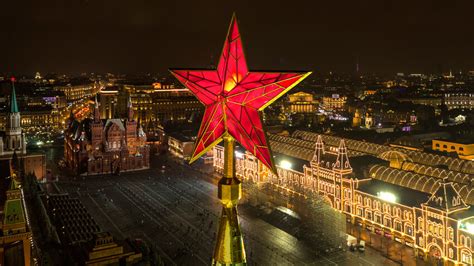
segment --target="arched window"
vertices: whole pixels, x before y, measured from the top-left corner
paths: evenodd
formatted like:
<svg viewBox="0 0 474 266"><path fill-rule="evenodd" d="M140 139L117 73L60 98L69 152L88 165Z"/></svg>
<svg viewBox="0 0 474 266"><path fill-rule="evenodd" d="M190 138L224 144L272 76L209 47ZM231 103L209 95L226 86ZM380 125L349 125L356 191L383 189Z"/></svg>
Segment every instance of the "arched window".
<svg viewBox="0 0 474 266"><path fill-rule="evenodd" d="M453 229L454 228L450 227L448 229L448 239L452 241L454 237L453 233Z"/></svg>
<svg viewBox="0 0 474 266"><path fill-rule="evenodd" d="M424 241L423 237L420 236L419 239L419 245L423 247L424 245Z"/></svg>
<svg viewBox="0 0 474 266"><path fill-rule="evenodd" d="M463 263L470 264L472 263L472 253L471 255L468 251L464 250L461 253L461 260Z"/></svg>
<svg viewBox="0 0 474 266"><path fill-rule="evenodd" d="M405 233L408 235L412 236L413 234L413 227L411 225L407 224L405 224Z"/></svg>

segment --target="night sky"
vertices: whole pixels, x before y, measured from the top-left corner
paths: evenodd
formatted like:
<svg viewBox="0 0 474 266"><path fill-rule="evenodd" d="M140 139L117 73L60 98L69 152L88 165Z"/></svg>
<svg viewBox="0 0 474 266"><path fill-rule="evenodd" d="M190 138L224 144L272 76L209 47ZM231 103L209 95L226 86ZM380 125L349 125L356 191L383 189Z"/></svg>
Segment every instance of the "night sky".
<svg viewBox="0 0 474 266"><path fill-rule="evenodd" d="M474 70L474 1L423 1L419 0L399 1L310 1L204 0L177 1L143 0L53 0L30 1L2 1L0 16L1 47L0 71L34 75L35 71L65 73L95 72L128 73L155 73L164 72L170 67L208 67L216 62L221 50L231 16L236 11L250 69L301 69L319 71L353 72L358 58L361 72L393 73L398 72L428 72Z"/></svg>

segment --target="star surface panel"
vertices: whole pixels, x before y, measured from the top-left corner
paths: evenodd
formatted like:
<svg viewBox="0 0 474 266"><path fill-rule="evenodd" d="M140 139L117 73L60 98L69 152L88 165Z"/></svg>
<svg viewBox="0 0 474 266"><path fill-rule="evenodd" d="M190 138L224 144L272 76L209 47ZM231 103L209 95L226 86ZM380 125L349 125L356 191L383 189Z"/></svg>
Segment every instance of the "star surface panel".
<svg viewBox="0 0 474 266"><path fill-rule="evenodd" d="M206 107L195 145L195 149L190 162L193 162L222 140L226 133L230 135L247 150L255 156L271 170L275 170L269 145L263 127L259 112L284 94L312 72L290 72L286 73L272 72L249 72L246 61L236 18L233 16L218 65L216 70L198 70L170 69L171 73L199 99Z"/></svg>

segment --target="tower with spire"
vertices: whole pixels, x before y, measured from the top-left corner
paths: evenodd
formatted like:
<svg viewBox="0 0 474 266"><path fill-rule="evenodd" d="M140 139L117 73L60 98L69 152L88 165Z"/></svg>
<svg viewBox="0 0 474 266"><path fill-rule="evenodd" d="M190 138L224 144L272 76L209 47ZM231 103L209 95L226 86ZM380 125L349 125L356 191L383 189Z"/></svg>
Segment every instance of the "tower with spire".
<svg viewBox="0 0 474 266"><path fill-rule="evenodd" d="M20 242L23 247L22 251L19 250L14 252L22 252L23 254L17 256L22 256L24 261L24 265L30 265L31 249L30 238L31 240L31 233L28 227L26 216L24 201L22 193L21 178L22 178L19 163L19 159L16 152L14 150L10 164L10 184L8 188L4 193L6 194L6 200L3 209L3 220L0 226L3 234L0 237L0 241L4 246L13 245L17 242ZM3 265L5 264L4 248L0 249L0 264Z"/></svg>
<svg viewBox="0 0 474 266"><path fill-rule="evenodd" d="M315 150L311 163L313 164L320 165L318 164L322 161L322 157L324 154L324 144L321 135L318 135L317 140L315 146Z"/></svg>
<svg viewBox="0 0 474 266"><path fill-rule="evenodd" d="M337 157L336 161L333 166L334 171L342 176L343 175L352 173L352 168L350 164L345 143L345 142L342 138L339 145L339 146L337 150Z"/></svg>
<svg viewBox="0 0 474 266"><path fill-rule="evenodd" d="M96 149L100 149L103 137L103 125L100 114L99 105L98 99L96 94L95 98L94 111L93 120L91 123L91 138L92 146Z"/></svg>
<svg viewBox="0 0 474 266"><path fill-rule="evenodd" d="M318 135L317 140L315 146L315 151L312 159L310 163L311 167L311 170L313 174L313 177L315 177L315 180L313 180L313 188L316 192L318 189L319 180L320 172L320 166L323 161L323 157L325 153L324 144L321 135Z"/></svg>
<svg viewBox="0 0 474 266"><path fill-rule="evenodd" d="M10 97L10 105L8 111L6 124L5 131L0 133L0 156L6 155L11 156L15 151L20 154L26 154L26 145L25 136L22 132L21 123L21 118L19 110L16 96L15 85L15 78L11 78L11 87L12 89Z"/></svg>
<svg viewBox="0 0 474 266"><path fill-rule="evenodd" d="M126 143L130 153L136 153L136 149L132 148L135 147L135 143L137 140L137 122L134 118L134 113L132 101L130 96L129 96L127 104L128 112L128 116L126 122L125 121L126 127Z"/></svg>

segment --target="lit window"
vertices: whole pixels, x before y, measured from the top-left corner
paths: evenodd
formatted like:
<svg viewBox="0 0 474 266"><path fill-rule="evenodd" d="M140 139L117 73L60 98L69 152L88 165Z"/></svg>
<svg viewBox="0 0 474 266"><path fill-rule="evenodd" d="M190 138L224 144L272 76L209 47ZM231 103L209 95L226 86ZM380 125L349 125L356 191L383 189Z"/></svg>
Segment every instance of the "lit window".
<svg viewBox="0 0 474 266"><path fill-rule="evenodd" d="M406 225L405 228L405 233L411 236L413 233L413 231L412 226L408 225Z"/></svg>

